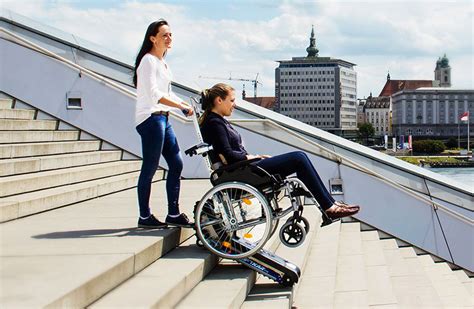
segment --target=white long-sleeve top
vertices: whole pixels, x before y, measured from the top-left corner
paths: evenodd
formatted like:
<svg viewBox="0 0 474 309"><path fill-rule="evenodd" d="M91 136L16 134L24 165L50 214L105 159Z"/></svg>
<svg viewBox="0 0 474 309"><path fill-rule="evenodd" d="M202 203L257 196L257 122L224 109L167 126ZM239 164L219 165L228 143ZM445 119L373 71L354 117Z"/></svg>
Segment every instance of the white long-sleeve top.
<svg viewBox="0 0 474 309"><path fill-rule="evenodd" d="M178 102L183 101L171 90L172 73L164 59L161 60L157 57L148 53L142 58L137 71L137 97L135 117L136 126L138 125L147 119L153 113L159 111L170 111L172 107L159 103L159 101L162 97L166 97Z"/></svg>

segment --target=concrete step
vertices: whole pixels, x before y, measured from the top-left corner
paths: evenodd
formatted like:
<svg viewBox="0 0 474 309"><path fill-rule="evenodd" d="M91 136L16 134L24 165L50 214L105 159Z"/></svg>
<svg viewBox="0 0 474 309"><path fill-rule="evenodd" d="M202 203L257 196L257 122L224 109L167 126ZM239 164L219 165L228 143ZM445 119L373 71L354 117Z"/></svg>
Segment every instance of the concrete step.
<svg viewBox="0 0 474 309"><path fill-rule="evenodd" d="M388 268L391 282L398 306L404 308L411 307L415 308L424 307L430 308L435 307L442 307L443 305L440 298L423 269L423 268L417 265L416 254L410 260L404 257L407 253L399 248L395 239L385 239L380 241L383 247L384 255Z"/></svg>
<svg viewBox="0 0 474 309"><path fill-rule="evenodd" d="M253 285L256 278L256 273L248 268L235 262L227 261L220 264L184 298L181 302L176 305L176 308L240 308L246 297Z"/></svg>
<svg viewBox="0 0 474 309"><path fill-rule="evenodd" d="M394 293L388 268L383 252L383 247L378 236L377 231L368 231L366 232L361 232L362 245L367 275L368 300L369 306L397 306L397 300Z"/></svg>
<svg viewBox="0 0 474 309"><path fill-rule="evenodd" d="M13 101L12 99L8 99L0 98L0 109L11 109L13 105Z"/></svg>
<svg viewBox="0 0 474 309"><path fill-rule="evenodd" d="M181 302L177 304L176 308L189 308L193 307L204 308L240 308L255 283L257 276L256 272L234 261L228 260L221 260L218 266L211 271L209 275L202 280ZM266 250L275 251L279 244L279 240L276 234L272 236L265 246ZM209 291L220 291L211 297L207 297Z"/></svg>
<svg viewBox="0 0 474 309"><path fill-rule="evenodd" d="M209 308L213 307L218 308L238 308L242 305L255 282L256 278L256 273L246 267L241 265L234 261L224 260L215 268L211 271L209 275L196 286L181 302L177 304L177 308L188 308L192 307ZM266 243L265 248L273 252L277 249L280 244L277 231ZM208 297L210 291L217 291L210 297ZM280 224L285 221L281 219Z"/></svg>
<svg viewBox="0 0 474 309"><path fill-rule="evenodd" d="M291 308L293 303L293 297L298 291L301 281L291 288L284 288L276 284L271 280L258 274L256 282L242 306L242 308L253 308L261 306L267 308ZM306 207L303 215L310 223L310 229L303 244L295 248L288 247L280 243L275 253L279 256L283 257L296 265L300 268L302 274L306 273L305 272L313 241L320 229L321 219L321 213L314 207Z"/></svg>
<svg viewBox="0 0 474 309"><path fill-rule="evenodd" d="M84 152L99 150L100 146L100 141L96 140L91 141L71 141L61 142L39 143L12 144L0 145L0 159L14 158L38 156L57 154Z"/></svg>
<svg viewBox="0 0 474 309"><path fill-rule="evenodd" d="M57 125L57 120L29 120L7 119L0 119L0 130L8 130L6 131L15 130L55 130Z"/></svg>
<svg viewBox="0 0 474 309"><path fill-rule="evenodd" d="M453 273L463 285L466 289L471 295L474 295L474 289L473 281L474 283L474 278L470 278L463 270L454 270Z"/></svg>
<svg viewBox="0 0 474 309"><path fill-rule="evenodd" d="M473 304L473 294L468 292L461 282L446 263L434 263L434 262L430 255L421 255L416 258L419 267L423 268L435 289L445 307L467 307L472 308Z"/></svg>
<svg viewBox="0 0 474 309"><path fill-rule="evenodd" d="M6 159L0 160L0 177L23 174L42 171L93 164L115 161L121 160L121 151L107 150L109 151L94 151L60 155L42 156L24 158L10 159Z"/></svg>
<svg viewBox="0 0 474 309"><path fill-rule="evenodd" d="M172 308L196 286L218 263L218 258L207 250L200 248L195 245L195 238L194 236L180 246L156 261L139 273L103 297L88 308L115 308L120 307L139 308Z"/></svg>
<svg viewBox="0 0 474 309"><path fill-rule="evenodd" d="M92 165L55 170L38 172L33 174L29 174L9 176L0 178L0 197L5 197L34 191L43 189L56 187L69 184L79 183L85 181L107 177L131 172L140 170L141 161L136 160L134 161L124 161L110 162Z"/></svg>
<svg viewBox="0 0 474 309"><path fill-rule="evenodd" d="M63 141L74 140L78 140L79 136L79 131L66 131L61 131L0 131L0 144L15 143L21 143L44 142Z"/></svg>
<svg viewBox="0 0 474 309"><path fill-rule="evenodd" d="M136 187L140 171L125 174L103 178L65 186L17 195L10 197L0 199L0 222L8 221L43 212L49 210L77 203L131 188ZM154 181L158 181L163 179L163 170L158 170L154 177Z"/></svg>
<svg viewBox="0 0 474 309"><path fill-rule="evenodd" d="M85 202L0 225L2 240L0 244L0 276L2 280L2 292L0 296L0 303L6 308L29 307L86 307L148 266L194 234L193 229L181 229L173 228L158 230L137 229L137 202L136 190L132 189ZM181 210L191 215L195 201L200 198L209 187L209 180L197 181L182 181L182 191L187 193L180 200ZM153 184L151 202L155 215L162 220L166 214L165 181ZM135 300L140 298L140 291L135 291ZM158 287L162 282L153 282Z"/></svg>
<svg viewBox="0 0 474 309"><path fill-rule="evenodd" d="M9 109L0 108L0 119L18 119L29 120L33 120L35 115L35 110L14 109L8 108Z"/></svg>
<svg viewBox="0 0 474 309"><path fill-rule="evenodd" d="M294 302L293 306L299 308L330 308L334 307L334 292L336 281L340 231L341 222L336 222L331 225L320 228L311 245L308 261L302 276L301 281L298 285L298 290L294 297Z"/></svg>
<svg viewBox="0 0 474 309"><path fill-rule="evenodd" d="M360 225L357 221L353 223L345 223L341 224L341 229L339 237L339 245L337 261L337 267L336 282L334 292L334 307L345 307L349 304L360 307L369 307L369 296L368 289L367 274L360 230Z"/></svg>

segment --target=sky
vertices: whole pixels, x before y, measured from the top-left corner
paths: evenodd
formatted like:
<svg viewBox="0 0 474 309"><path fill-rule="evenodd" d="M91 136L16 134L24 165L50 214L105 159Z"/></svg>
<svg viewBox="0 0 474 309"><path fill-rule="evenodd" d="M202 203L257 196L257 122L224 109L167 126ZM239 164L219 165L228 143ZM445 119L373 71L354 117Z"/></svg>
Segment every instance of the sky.
<svg viewBox="0 0 474 309"><path fill-rule="evenodd" d="M257 95L262 96L273 96L275 68L279 66L277 61L306 56L310 33L313 25L320 56L341 59L354 63L358 78L358 98L380 94L389 71L391 79L434 79L434 69L438 58L446 54L451 67L452 87L474 89L473 53L474 1L470 0L367 0L363 1L347 0L304 1L262 0L192 0L170 1L130 0L1 0L2 7L35 20L85 39L117 54L129 64L133 64L148 24L162 17L169 22L174 39L173 46L166 58L173 72L176 81L198 90L209 87L218 82L229 82L241 93L244 82L229 81L228 77L254 80L258 74L259 85ZM247 96L253 96L252 82L245 82Z"/></svg>

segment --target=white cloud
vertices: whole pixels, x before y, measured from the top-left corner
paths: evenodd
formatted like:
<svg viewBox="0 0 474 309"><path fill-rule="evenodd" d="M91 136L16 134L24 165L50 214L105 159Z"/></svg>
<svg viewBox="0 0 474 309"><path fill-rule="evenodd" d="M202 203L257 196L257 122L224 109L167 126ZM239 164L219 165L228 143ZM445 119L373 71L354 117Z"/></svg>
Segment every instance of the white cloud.
<svg viewBox="0 0 474 309"><path fill-rule="evenodd" d="M261 19L225 18L221 18L214 4L207 1L202 4L215 11L214 17L196 15L190 8L183 5L133 1L124 1L111 8L83 8L72 6L70 2L58 0L54 2L43 0L31 1L3 0L4 7L83 38L122 54L132 63L148 24L162 16L168 20L174 33L174 46L169 54L168 61L172 66L176 79L192 87L211 85L218 80L198 79L199 75L228 77L230 71L234 77L253 78L259 72L259 79L263 84L258 91L261 95L274 95L274 70L278 65L275 61L306 55L311 24L315 25L316 37L320 55L343 59L357 64L359 97L367 96L371 90L375 94L379 93L389 69L393 78L408 79L432 79L435 61L446 52L452 67L452 79L456 86L474 88L472 70L473 38L472 34L473 8L470 1L304 1L258 2L254 10L272 10L276 14ZM243 14L241 8L235 3L232 12ZM252 95L252 84L246 84L247 94ZM241 82L232 84L240 91Z"/></svg>

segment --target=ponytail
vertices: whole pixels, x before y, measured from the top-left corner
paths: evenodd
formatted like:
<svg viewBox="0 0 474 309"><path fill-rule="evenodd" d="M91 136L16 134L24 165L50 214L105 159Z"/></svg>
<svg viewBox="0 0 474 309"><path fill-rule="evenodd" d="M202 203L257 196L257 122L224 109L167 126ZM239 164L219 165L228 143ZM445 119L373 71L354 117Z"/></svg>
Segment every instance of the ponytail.
<svg viewBox="0 0 474 309"><path fill-rule="evenodd" d="M210 112L211 112L215 105L215 100L218 96L222 99L226 99L230 92L235 89L229 85L223 83L219 83L208 89L203 90L201 93L201 97L200 101L203 112L202 116L199 119L199 125L202 125L205 120Z"/></svg>

